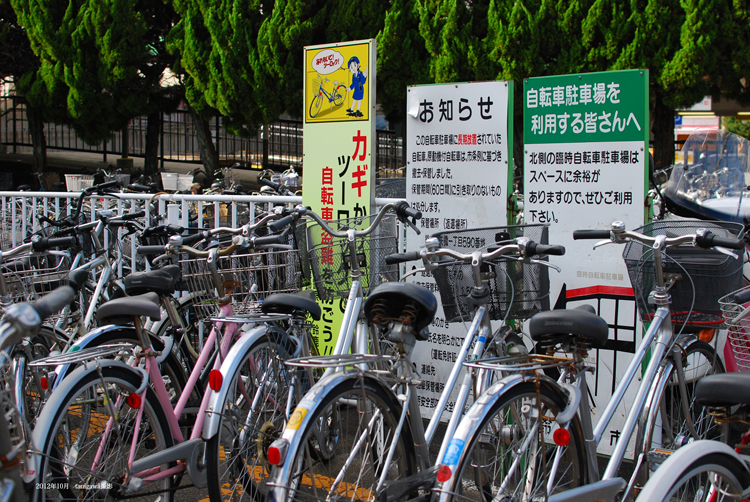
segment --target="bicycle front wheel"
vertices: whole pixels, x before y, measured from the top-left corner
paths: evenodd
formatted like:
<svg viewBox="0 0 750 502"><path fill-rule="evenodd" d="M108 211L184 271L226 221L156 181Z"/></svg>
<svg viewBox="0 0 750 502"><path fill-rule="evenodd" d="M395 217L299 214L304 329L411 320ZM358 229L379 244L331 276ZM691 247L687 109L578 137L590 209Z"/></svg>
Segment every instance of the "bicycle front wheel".
<svg viewBox="0 0 750 502"><path fill-rule="evenodd" d="M347 93L347 87L343 85L339 85L334 91L333 99L336 106L340 106L345 101Z"/></svg>
<svg viewBox="0 0 750 502"><path fill-rule="evenodd" d="M457 495L457 499L482 501L495 500L546 500L545 492L549 489L550 494L585 484L586 464L584 439L580 423L577 417L568 424L570 440L567 446L556 447L552 442L552 429L556 415L564 408L565 400L561 393L542 383L537 390L534 382L521 382L511 388L492 406L473 436L467 443L467 452L456 468L455 483L447 491Z"/></svg>
<svg viewBox="0 0 750 502"><path fill-rule="evenodd" d="M292 479L280 481L288 490L286 500L308 501L327 500L347 501L380 500L376 490L382 477L385 481L382 490L390 482L403 479L416 473L416 463L412 434L408 422L404 424L394 446L393 440L397 431L401 407L393 394L386 391L381 384L370 377L345 379L328 392L309 413L311 417L305 430L295 458L291 459L293 467ZM393 444L394 448L391 462L386 465L388 451Z"/></svg>
<svg viewBox="0 0 750 502"><path fill-rule="evenodd" d="M320 94L317 94L312 100L310 107L310 116L311 118L315 118L318 114L321 108L322 104L322 98Z"/></svg>
<svg viewBox="0 0 750 502"><path fill-rule="evenodd" d="M260 500L266 492L266 483L271 470L266 455L271 443L279 437L284 428L290 381L282 359L290 357L286 346L289 339L287 334L280 330L269 328L267 335L259 339L249 347L241 357L242 362L228 380L228 390L222 403L218 404L215 412L220 414L219 430L207 443L206 464L209 496L212 501L227 500L235 501L248 500Z"/></svg>
<svg viewBox="0 0 750 502"><path fill-rule="evenodd" d="M654 476L645 486L637 500L651 502L677 502L681 501L700 502L738 502L746 499L750 486L750 473L746 465L728 446L710 441L699 441L691 444L680 450L666 461L659 470L659 476Z"/></svg>
<svg viewBox="0 0 750 502"><path fill-rule="evenodd" d="M129 467L129 455L133 452L136 460L170 447L173 443L165 413L149 386L141 402L132 397L142 382L142 376L130 368L104 360L101 364L101 374L81 367L68 377L76 383L62 386L54 391L43 411L51 417L51 427L37 428L34 434L35 445L41 449L39 469L33 500L40 502L46 500L103 500L136 494L140 500L172 501L173 481L171 475L150 483L144 479L158 472L132 473ZM136 407L143 409L140 419Z"/></svg>
<svg viewBox="0 0 750 502"><path fill-rule="evenodd" d="M648 455L657 450L674 451L693 439L716 439L721 435L721 428L710 414L708 408L697 404L695 400L695 387L700 378L707 375L724 373L724 366L712 346L702 341L695 341L685 347L682 359L688 414L684 410L682 392L680 388L678 370L673 363L665 366L656 386L658 395L651 400L651 410L645 419L644 426L639 428L636 440L636 458L642 451L647 454L643 469L639 474L640 483L645 483L660 464L660 455ZM698 437L694 438L689 429L688 416L693 425Z"/></svg>

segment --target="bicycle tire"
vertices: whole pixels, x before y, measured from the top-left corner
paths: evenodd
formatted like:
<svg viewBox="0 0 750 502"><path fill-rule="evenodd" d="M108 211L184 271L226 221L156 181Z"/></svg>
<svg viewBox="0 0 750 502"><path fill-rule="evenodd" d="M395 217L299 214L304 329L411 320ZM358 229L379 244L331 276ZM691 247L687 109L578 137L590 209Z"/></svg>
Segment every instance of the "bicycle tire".
<svg viewBox="0 0 750 502"><path fill-rule="evenodd" d="M229 385L224 401L218 404L214 412L220 415L218 432L207 441L206 462L208 489L210 501L226 500L260 500L265 494L270 467L265 456L271 443L280 436L286 421L286 409L290 384L290 379L282 361L290 357L289 338L285 332L275 327L269 327L265 335L254 342L241 357L243 362L223 385Z"/></svg>
<svg viewBox="0 0 750 502"><path fill-rule="evenodd" d="M505 395L497 400L481 420L481 424L466 444L466 452L457 466L452 485L439 490L445 495L454 495L460 500L544 500L547 481L543 474L551 470L556 449L549 435L545 446L540 440L537 426L540 410L537 394L542 400L541 416L553 422L555 416L565 407L566 399L557 389L543 383L538 388L534 382L521 382L504 391ZM584 485L587 478L585 441L579 420L577 416L569 423L570 442L561 452L561 462L558 468L552 493ZM518 490L525 492L519 496Z"/></svg>
<svg viewBox="0 0 750 502"><path fill-rule="evenodd" d="M82 366L69 376L75 383L57 388L45 406L44 413L50 413L52 426L46 430L36 429L34 435L35 445L41 449L39 472L31 499L37 502L48 500L82 500L89 494L105 500L115 490L124 490L128 455L131 445L128 436L137 430L141 438L135 453L137 459L172 446L173 442L165 412L154 393L147 390L142 404L143 416L137 429L135 420L136 410L127 406L125 398L138 389L142 382L142 375L127 367L104 361L100 365L101 375ZM153 500L168 501L172 499L173 477L167 477L159 482L144 488L138 500L145 500L153 492ZM106 442L102 441L110 415L107 404L114 406L122 442L118 444L117 435L111 433ZM102 454L94 472L89 466L100 447ZM91 440L89 445L78 440L81 436ZM103 472L106 467L112 468L109 473Z"/></svg>
<svg viewBox="0 0 750 502"><path fill-rule="evenodd" d="M314 96L311 102L310 109L310 117L315 118L318 114L321 108L322 104L322 98L320 94Z"/></svg>
<svg viewBox="0 0 750 502"><path fill-rule="evenodd" d="M337 107L342 105L345 102L347 93L347 87L344 85L338 85L334 91L333 99L334 103Z"/></svg>
<svg viewBox="0 0 750 502"><path fill-rule="evenodd" d="M705 453L699 453L688 460L684 455L678 460L686 466L680 470L663 469L659 471L661 475L650 480L644 488L637 500L645 500L649 502L669 501L674 502L686 500L693 502L706 501L737 502L744 500L743 493L750 489L750 477L746 465L740 460L728 454L721 452L712 451ZM700 449L699 443L694 443L690 446L696 445L695 450ZM717 491L712 493L712 487Z"/></svg>
<svg viewBox="0 0 750 502"><path fill-rule="evenodd" d="M656 389L662 389L657 401L652 397L652 410L637 429L635 459L641 454L657 450L675 451L692 438L688 429L677 382L677 370L674 365L666 365L657 382ZM715 350L707 342L695 341L685 348L684 368L686 379L686 390L690 401L688 405L696 431L699 435L698 439L717 439L721 433L721 428L715 421L706 408L694 402L695 385L701 377L709 374L724 373L724 367ZM639 474L639 483L645 483L659 464L656 456L653 463L648 455ZM655 407L653 403L659 403Z"/></svg>
<svg viewBox="0 0 750 502"><path fill-rule="evenodd" d="M13 488L7 502L26 502L26 497L24 491L24 484L21 475L21 463L20 465L4 467L0 470L0 480L5 481L13 482ZM0 413L0 454L5 458L11 458L10 454L14 447L9 430L5 412L3 409L3 413Z"/></svg>
<svg viewBox="0 0 750 502"><path fill-rule="evenodd" d="M282 480L281 484L288 489L285 500L307 501L325 499L326 492L321 487L326 487L336 501L355 500L379 500L378 495L374 493L382 470L381 462L386 459L386 451L392 440L402 408L395 396L373 377L359 374L356 378L346 378L334 386L307 412L310 416L295 455L291 462L293 467L290 480ZM403 426L386 477L386 481L402 480L416 473L417 467L411 428L407 420ZM360 448L354 448L360 438L364 438ZM340 482L333 487L335 479Z"/></svg>

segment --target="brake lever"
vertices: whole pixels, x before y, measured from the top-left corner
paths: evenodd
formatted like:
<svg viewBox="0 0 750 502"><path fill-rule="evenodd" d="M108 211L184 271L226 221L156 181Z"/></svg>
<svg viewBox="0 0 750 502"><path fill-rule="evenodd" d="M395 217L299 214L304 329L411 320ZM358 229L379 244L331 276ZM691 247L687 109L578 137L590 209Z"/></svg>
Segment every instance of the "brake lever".
<svg viewBox="0 0 750 502"><path fill-rule="evenodd" d="M596 248L601 247L608 244L616 244L615 242L610 239L606 239L608 240L603 240L598 242L594 245L593 249L598 249Z"/></svg>
<svg viewBox="0 0 750 502"><path fill-rule="evenodd" d="M415 222L410 221L408 217L402 218L404 219L398 218L403 222L404 222L415 231L417 235L421 235L420 231L416 225L416 220L413 221Z"/></svg>
<svg viewBox="0 0 750 502"><path fill-rule="evenodd" d="M553 264L543 260L533 259L535 258L529 258L529 262L531 263L538 264L546 266L555 270L559 273L561 272L561 268Z"/></svg>
<svg viewBox="0 0 750 502"><path fill-rule="evenodd" d="M421 272L425 272L428 270L425 268L421 268L419 269L415 269L407 273L402 276L402 279L404 279L412 275L416 275L416 274Z"/></svg>
<svg viewBox="0 0 750 502"><path fill-rule="evenodd" d="M738 255L726 248L718 246L714 246L713 248L721 253L726 255L735 259L739 259Z"/></svg>

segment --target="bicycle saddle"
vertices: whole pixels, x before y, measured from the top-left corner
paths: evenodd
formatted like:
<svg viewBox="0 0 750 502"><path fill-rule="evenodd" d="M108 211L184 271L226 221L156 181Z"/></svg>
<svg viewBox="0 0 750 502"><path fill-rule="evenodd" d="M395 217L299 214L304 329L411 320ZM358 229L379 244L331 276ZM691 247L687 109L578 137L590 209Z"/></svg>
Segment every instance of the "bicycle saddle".
<svg viewBox="0 0 750 502"><path fill-rule="evenodd" d="M593 346L599 348L603 346L608 339L609 328L605 320L596 314L594 308L589 305L584 305L571 310L552 310L538 313L530 318L529 329L531 338L536 342L546 343L551 341L556 342L562 341L562 337L569 336L574 336L582 338ZM555 340L550 340L551 335L556 336Z"/></svg>
<svg viewBox="0 0 750 502"><path fill-rule="evenodd" d="M432 321L437 308L437 301L432 292L422 286L410 283L396 282L387 282L379 285L371 292L364 306L364 311L368 320L379 325L384 325L393 320L400 320L404 323L408 318L416 333L419 340L425 340L427 333L421 333Z"/></svg>
<svg viewBox="0 0 750 502"><path fill-rule="evenodd" d="M178 284L182 277L181 268L177 265L167 265L165 267L145 272L135 272L128 275L123 281L126 293L129 295L140 295L145 293L152 292L159 294L171 294L176 291Z"/></svg>
<svg viewBox="0 0 750 502"><path fill-rule="evenodd" d="M159 321L161 317L159 298L158 294L151 292L141 295L124 297L108 301L100 306L97 312L97 316L100 321L104 322L105 319L117 324L131 322L133 317L140 316L146 316L155 321Z"/></svg>
<svg viewBox="0 0 750 502"><path fill-rule="evenodd" d="M264 300L261 306L261 310L265 313L270 313L293 314L294 311L303 310L309 312L313 319L317 321L321 316L321 309L316 300L314 291L302 291L295 293L278 293L270 295Z"/></svg>
<svg viewBox="0 0 750 502"><path fill-rule="evenodd" d="M695 389L695 397L696 403L702 406L715 407L731 406L739 404L750 405L750 373L744 372L733 372L703 376L697 383Z"/></svg>
<svg viewBox="0 0 750 502"><path fill-rule="evenodd" d="M73 288L76 293L78 293L89 278L89 270L76 269L78 270L72 270L68 275L69 285Z"/></svg>

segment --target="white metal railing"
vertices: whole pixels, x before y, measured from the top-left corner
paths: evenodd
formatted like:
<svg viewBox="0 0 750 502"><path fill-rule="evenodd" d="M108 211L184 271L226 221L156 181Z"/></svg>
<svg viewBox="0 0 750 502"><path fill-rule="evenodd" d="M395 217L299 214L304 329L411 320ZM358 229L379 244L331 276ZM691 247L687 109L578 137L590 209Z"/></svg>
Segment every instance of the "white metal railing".
<svg viewBox="0 0 750 502"><path fill-rule="evenodd" d="M265 212L277 204L302 204L301 196L225 195L154 194L118 193L104 196L94 195L86 197L83 208L90 221L96 220L98 211L113 210L118 213L132 213L152 206L158 216L146 209L145 226L171 223L187 228L214 228L220 226L236 227L255 220L255 216ZM74 192L0 192L0 249L6 249L21 244L27 236L40 230L45 224L39 219L40 214L55 220L73 213L80 193ZM134 239L123 239L123 234L120 230L118 237L122 251L130 260L130 270L139 270L135 250L137 244ZM397 199L375 198L376 208ZM122 276L122 263L120 263L118 273ZM105 246L110 244L107 239Z"/></svg>

